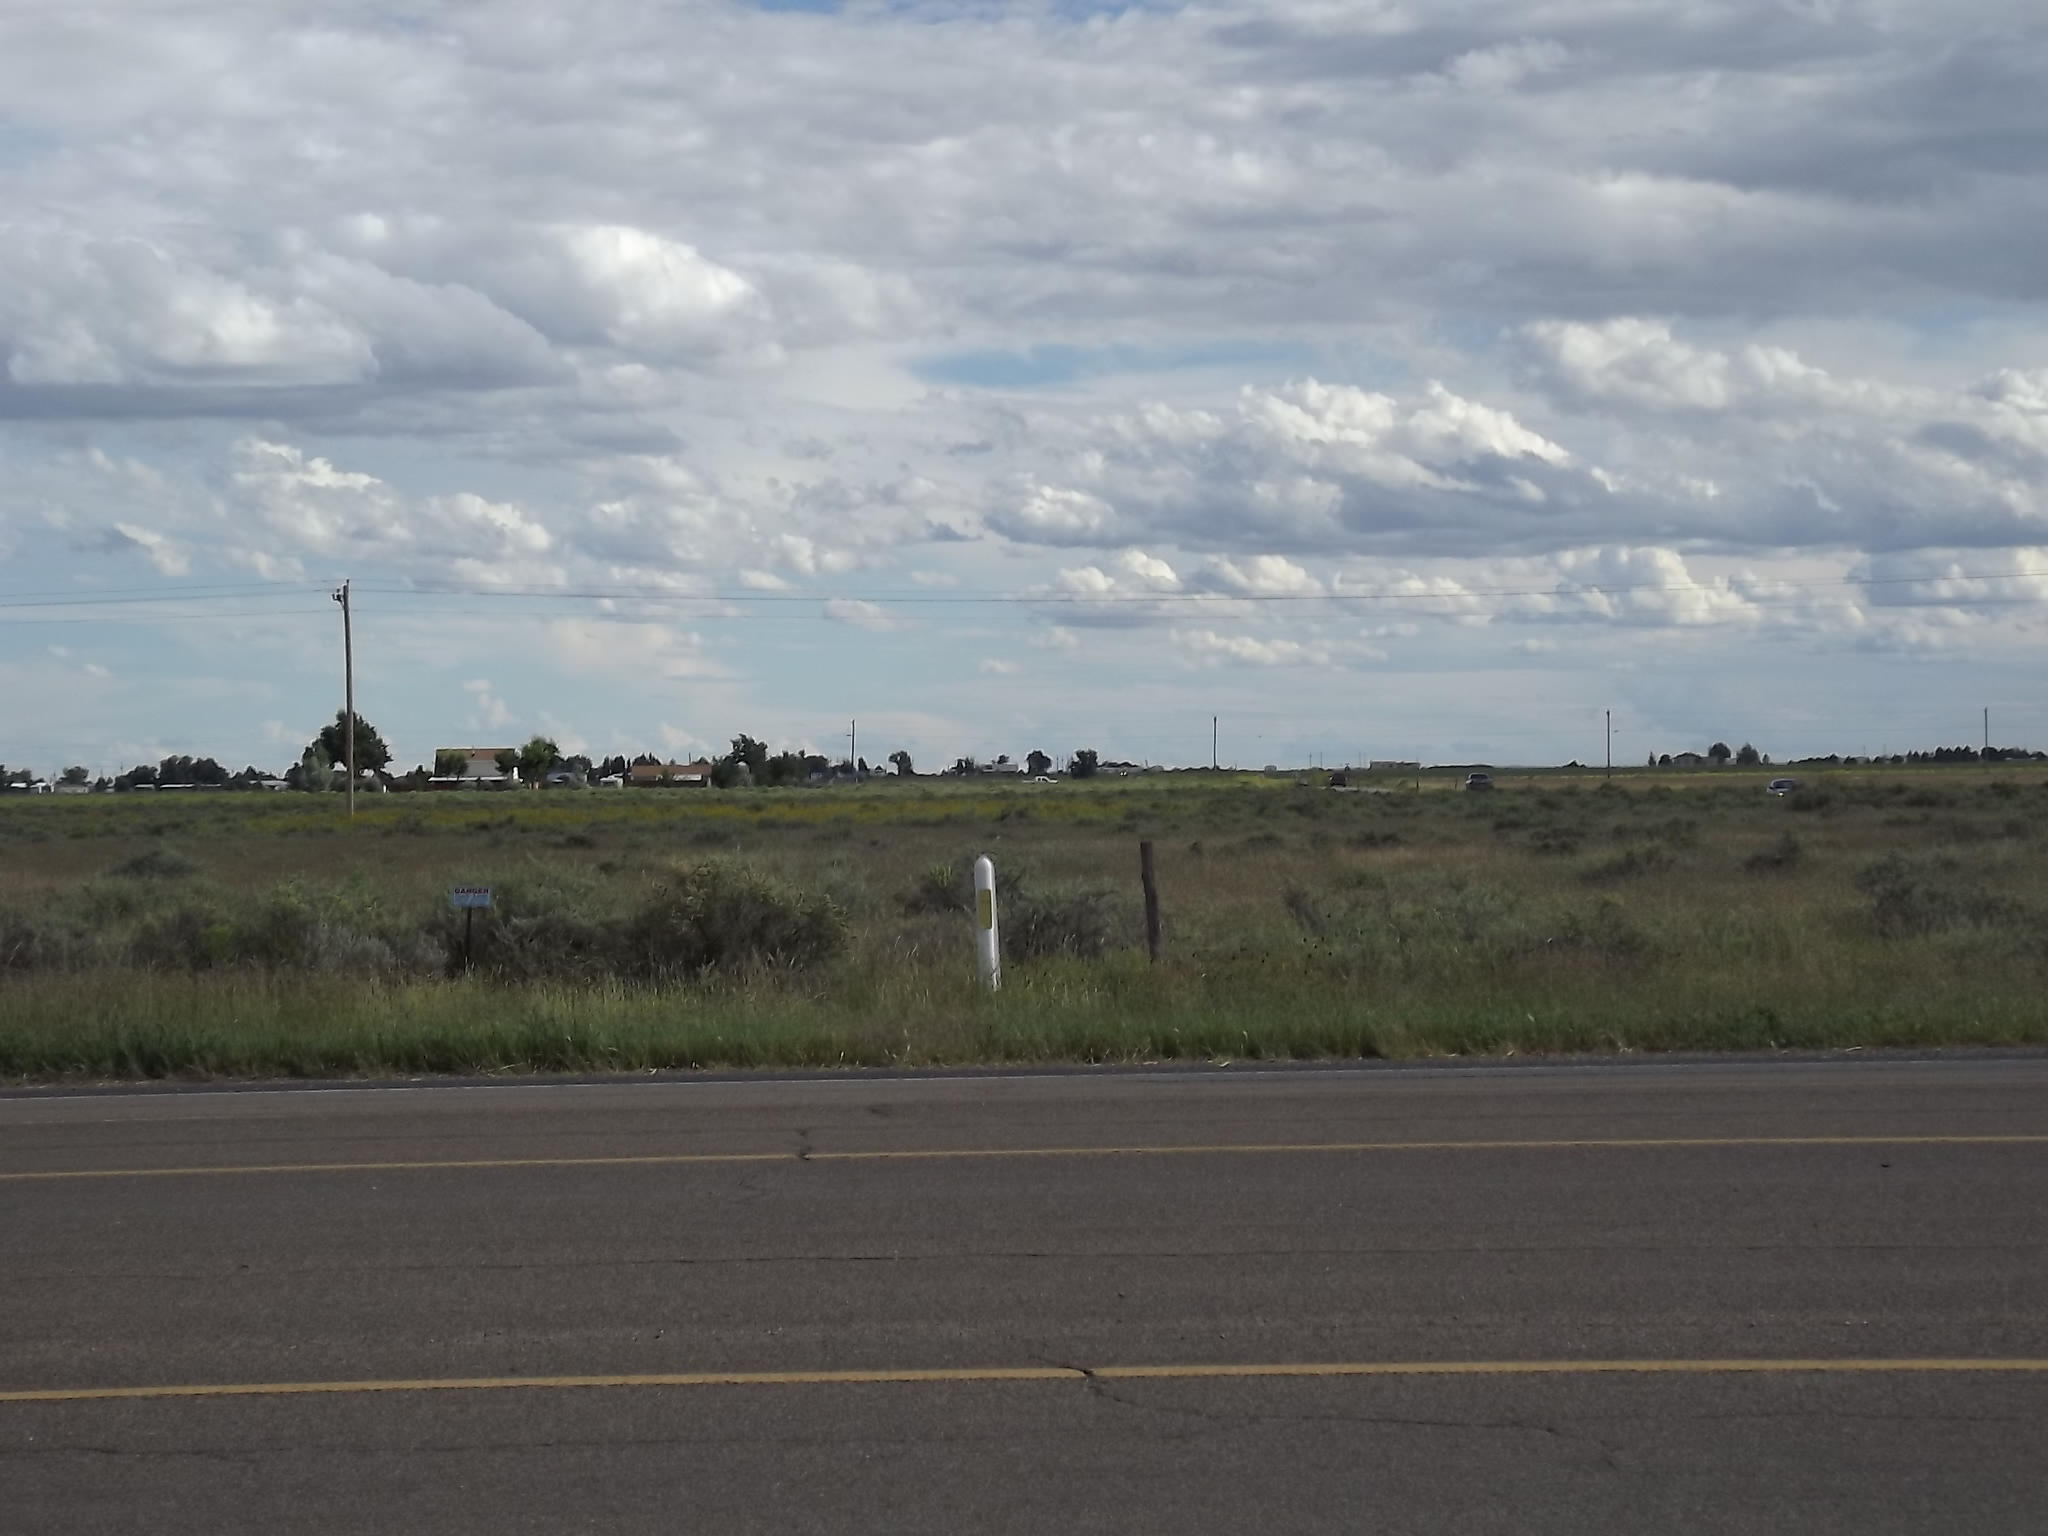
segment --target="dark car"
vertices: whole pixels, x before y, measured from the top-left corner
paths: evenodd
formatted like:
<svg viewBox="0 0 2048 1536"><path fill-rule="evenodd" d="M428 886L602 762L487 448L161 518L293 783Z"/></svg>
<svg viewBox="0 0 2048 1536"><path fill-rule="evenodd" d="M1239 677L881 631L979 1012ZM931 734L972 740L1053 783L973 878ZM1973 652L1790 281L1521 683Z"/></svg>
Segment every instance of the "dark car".
<svg viewBox="0 0 2048 1536"><path fill-rule="evenodd" d="M1767 784L1766 789L1768 793L1774 796L1783 796L1791 794L1800 787L1799 781L1793 778L1782 777L1774 779Z"/></svg>
<svg viewBox="0 0 2048 1536"><path fill-rule="evenodd" d="M1469 791L1487 791L1494 788L1494 784L1490 774L1482 772L1474 772L1469 774L1463 787Z"/></svg>

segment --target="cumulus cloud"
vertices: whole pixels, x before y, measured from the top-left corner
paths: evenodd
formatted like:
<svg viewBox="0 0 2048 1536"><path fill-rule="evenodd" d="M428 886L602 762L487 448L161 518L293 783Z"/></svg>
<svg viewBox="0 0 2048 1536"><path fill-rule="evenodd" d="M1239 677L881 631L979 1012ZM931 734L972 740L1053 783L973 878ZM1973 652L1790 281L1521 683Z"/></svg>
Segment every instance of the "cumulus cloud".
<svg viewBox="0 0 2048 1536"><path fill-rule="evenodd" d="M878 604L862 599L836 598L827 601L822 607L823 616L831 622L874 632L884 632L900 627L900 621Z"/></svg>
<svg viewBox="0 0 2048 1536"><path fill-rule="evenodd" d="M1230 664L1263 667L1301 666L1321 667L1329 664L1332 655L1326 647L1283 638L1260 638L1243 634L1224 634L1205 629L1174 629L1170 635L1171 641L1193 660L1211 665Z"/></svg>
<svg viewBox="0 0 2048 1536"><path fill-rule="evenodd" d="M412 574L445 575L496 585L551 572L542 560L555 547L554 535L524 508L465 491L411 498L370 473L339 468L327 458L308 454L294 444L249 438L237 445L231 482L239 502L281 551L402 562Z"/></svg>
<svg viewBox="0 0 2048 1536"><path fill-rule="evenodd" d="M1065 459L1072 486L1039 485L995 504L988 526L1017 542L1064 546L1112 546L1140 539L1168 539L1220 549L1335 551L1364 542L1416 540L1429 533L1447 542L1467 541L1478 531L1524 537L1557 521L1560 509L1608 495L1563 446L1524 425L1508 410L1461 396L1438 382L1406 397L1305 379L1274 389L1245 388L1230 415L1156 406L1068 424Z"/></svg>
<svg viewBox="0 0 2048 1536"><path fill-rule="evenodd" d="M2015 573L2048 547L2048 387L2038 251L2048 244L2048 148L2039 107L2048 43L2025 0L1910 8L1736 0L1667 10L1515 0L1349 8L1312 0L1221 0L1198 7L696 7L593 0L562 26L524 0L482 0L432 16L194 0L166 7L13 6L0 24L0 550L53 587L103 579L111 552L160 577L323 578L338 565L392 585L622 590L676 599L793 597L857 631L900 622L887 601L908 585L1025 596L1041 670L1090 675L1089 625L1150 625L1193 660L1285 671L1419 622L1440 642L1569 624L1589 667L1605 630L1705 649L1761 634L1922 651L1963 646L2044 596ZM648 624L546 636L566 671L594 680L611 643L644 649L653 676L691 677L705 649L622 598L594 617Z"/></svg>

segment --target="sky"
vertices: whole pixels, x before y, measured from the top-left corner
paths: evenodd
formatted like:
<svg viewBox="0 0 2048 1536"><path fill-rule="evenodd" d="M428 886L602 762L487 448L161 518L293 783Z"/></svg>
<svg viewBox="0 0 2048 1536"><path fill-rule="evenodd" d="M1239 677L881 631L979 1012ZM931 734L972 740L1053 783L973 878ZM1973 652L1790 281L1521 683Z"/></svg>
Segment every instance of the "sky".
<svg viewBox="0 0 2048 1536"><path fill-rule="evenodd" d="M1615 761L1747 740L1779 758L1977 741L2048 747L2048 19L2035 0L1276 0L1253 4L728 4L633 0L74 0L0 8L0 763L110 772L176 752L279 768L342 704L341 581L351 582L358 706L408 767L443 747L554 737L566 752L692 755L750 736L870 758L906 749L920 768L1037 749L1187 765L1222 763L1602 761L1611 717Z"/></svg>

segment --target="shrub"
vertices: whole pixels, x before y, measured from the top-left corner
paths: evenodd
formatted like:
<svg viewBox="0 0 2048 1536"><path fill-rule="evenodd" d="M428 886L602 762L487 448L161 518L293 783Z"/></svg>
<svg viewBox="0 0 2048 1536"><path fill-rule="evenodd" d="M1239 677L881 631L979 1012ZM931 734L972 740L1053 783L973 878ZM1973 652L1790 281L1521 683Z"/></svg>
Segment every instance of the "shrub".
<svg viewBox="0 0 2048 1536"><path fill-rule="evenodd" d="M1871 898L1873 927L1882 938L1911 937L1961 928L1997 928L2021 926L2031 917L2023 904L2003 894L1965 887L1957 878L1957 869L1916 865L1895 852L1863 869L1856 877L1856 885Z"/></svg>
<svg viewBox="0 0 2048 1536"><path fill-rule="evenodd" d="M1114 944L1120 923L1114 894L1099 887L1016 888L1015 883L999 907L999 928L1005 958L1014 963L1025 963L1058 955L1086 958L1100 957Z"/></svg>
<svg viewBox="0 0 2048 1536"><path fill-rule="evenodd" d="M0 912L0 972L67 968L82 959L86 947L78 934L17 912Z"/></svg>
<svg viewBox="0 0 2048 1536"><path fill-rule="evenodd" d="M172 849L159 847L150 849L115 866L108 872L112 875L130 879L153 880L174 880L187 878L198 872L198 863Z"/></svg>
<svg viewBox="0 0 2048 1536"><path fill-rule="evenodd" d="M1789 832L1785 832L1770 846L1751 854L1744 862L1744 868L1753 873L1762 874L1784 872L1796 867L1802 856L1802 844Z"/></svg>
<svg viewBox="0 0 2048 1536"><path fill-rule="evenodd" d="M1611 883L1660 872L1670 867L1673 857L1664 849L1652 846L1642 846L1625 850L1610 858L1585 867L1579 873L1580 880L1589 884Z"/></svg>
<svg viewBox="0 0 2048 1536"><path fill-rule="evenodd" d="M698 975L710 969L733 970L768 965L800 969L830 959L843 951L849 932L845 913L828 898L787 890L752 869L726 861L707 861L682 870L655 889L626 925L624 967L627 973L651 979Z"/></svg>
<svg viewBox="0 0 2048 1536"><path fill-rule="evenodd" d="M903 911L912 915L929 913L944 914L969 912L973 908L971 876L956 862L941 862L929 866L902 899Z"/></svg>

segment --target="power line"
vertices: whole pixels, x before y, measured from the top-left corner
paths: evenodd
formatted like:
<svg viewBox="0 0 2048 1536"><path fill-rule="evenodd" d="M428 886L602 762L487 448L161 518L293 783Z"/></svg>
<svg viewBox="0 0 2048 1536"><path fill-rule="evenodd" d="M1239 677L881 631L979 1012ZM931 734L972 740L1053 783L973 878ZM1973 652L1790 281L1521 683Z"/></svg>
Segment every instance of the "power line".
<svg viewBox="0 0 2048 1536"><path fill-rule="evenodd" d="M622 602L654 607L819 605L836 601L878 602L903 607L1012 606L1079 611L1226 608L1236 605L1384 604L1382 611L1406 617L1446 617L1530 599L1576 601L1643 594L1701 593L1735 597L1757 609L1791 606L1784 593L1968 583L1980 585L2048 577L2048 569L1866 578L1852 576L1759 582L1760 590L1745 591L1729 582L1554 583L1549 586L1462 587L1441 593L1404 586L1310 592L1167 591L1163 592L989 591L928 592L888 589L770 592L749 589L682 592L667 587L587 586L514 587L452 582L373 582L356 584L356 592L401 599L449 598L538 603ZM97 593L19 592L0 595L0 611L25 613L46 610L146 608L227 598L245 601L313 597L327 592L323 584L297 583L218 584L112 589ZM2045 594L1951 593L1880 603L1887 609L2025 607L2048 602ZM237 616L268 615L276 610L248 610ZM461 612L413 608L412 612Z"/></svg>

